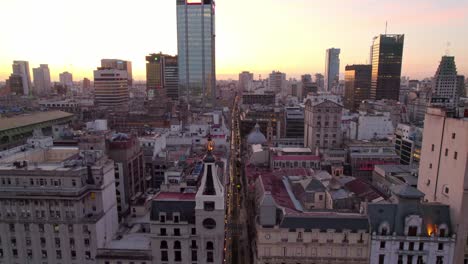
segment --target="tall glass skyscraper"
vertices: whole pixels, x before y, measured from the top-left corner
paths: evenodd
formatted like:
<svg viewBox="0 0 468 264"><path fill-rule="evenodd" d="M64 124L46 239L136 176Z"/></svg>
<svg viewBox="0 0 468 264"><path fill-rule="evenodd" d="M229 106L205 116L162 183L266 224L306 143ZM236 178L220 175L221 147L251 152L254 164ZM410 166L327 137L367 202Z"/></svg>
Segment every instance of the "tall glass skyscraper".
<svg viewBox="0 0 468 264"><path fill-rule="evenodd" d="M374 37L371 51L372 65L372 73L371 82L370 99L377 100L384 99L399 100L399 96L401 73L402 59L404 39L404 35L385 35L381 34L381 35Z"/></svg>
<svg viewBox="0 0 468 264"><path fill-rule="evenodd" d="M196 105L211 106L216 98L215 51L215 4L213 0L177 0L177 22L179 77L179 98Z"/></svg>
<svg viewBox="0 0 468 264"><path fill-rule="evenodd" d="M325 84L324 90L327 91L332 92L334 88L338 85L339 79L339 74L340 58L339 60L340 49L338 48L331 48L326 50L325 73L325 81L324 86Z"/></svg>

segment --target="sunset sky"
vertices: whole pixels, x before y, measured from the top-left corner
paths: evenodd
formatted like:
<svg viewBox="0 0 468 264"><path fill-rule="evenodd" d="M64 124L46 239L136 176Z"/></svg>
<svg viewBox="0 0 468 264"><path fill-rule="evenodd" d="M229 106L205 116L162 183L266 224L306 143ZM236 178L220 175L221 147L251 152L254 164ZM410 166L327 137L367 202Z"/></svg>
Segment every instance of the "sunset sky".
<svg viewBox="0 0 468 264"><path fill-rule="evenodd" d="M288 77L296 77L306 73L324 72L325 49L332 47L341 48L341 73L346 64L368 63L369 49L373 36L384 33L386 19L388 23L388 33L405 33L403 61L403 74L417 79L433 75L442 55L446 54L447 42L450 42L449 53L455 57L459 74L468 75L468 0L298 0L217 0L216 5L216 59L218 79L235 78L240 71L248 70L264 77L273 70L279 70L287 73ZM145 54L159 52L177 54L176 33L176 0L61 0L1 0L1 10L2 26L0 44L0 81L9 77L13 60L26 60L30 62L31 71L41 63L49 64L53 80L58 80L58 73L66 70L72 72L76 81L84 77L92 78L92 72L103 58L117 58L133 61L134 80L145 80Z"/></svg>

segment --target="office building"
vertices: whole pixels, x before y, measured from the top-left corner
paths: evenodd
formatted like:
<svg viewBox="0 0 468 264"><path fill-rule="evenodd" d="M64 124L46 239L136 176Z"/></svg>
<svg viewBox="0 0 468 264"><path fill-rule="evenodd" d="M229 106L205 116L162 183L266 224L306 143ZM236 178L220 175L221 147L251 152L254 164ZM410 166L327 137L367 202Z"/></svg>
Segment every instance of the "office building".
<svg viewBox="0 0 468 264"><path fill-rule="evenodd" d="M238 87L240 91L242 91L247 90L247 89L249 82L253 81L253 73L251 73L247 71L242 71L244 72L239 73Z"/></svg>
<svg viewBox="0 0 468 264"><path fill-rule="evenodd" d="M341 122L342 116L342 110L343 106L338 102L327 99L329 96L314 96L307 99L305 104L304 121L304 146L308 147L314 151L317 149L327 149L340 147L342 142Z"/></svg>
<svg viewBox="0 0 468 264"><path fill-rule="evenodd" d="M395 131L395 149L397 153L400 157L400 163L406 165L414 164L418 165L421 157L421 151L423 130L422 128L407 124L399 123Z"/></svg>
<svg viewBox="0 0 468 264"><path fill-rule="evenodd" d="M51 86L50 72L47 64L40 64L40 67L36 68L33 68L34 89L33 92L36 95L48 95L51 91L52 84Z"/></svg>
<svg viewBox="0 0 468 264"><path fill-rule="evenodd" d="M339 60L340 49L335 48L331 48L326 50L325 66L324 85L324 91L330 92L334 91L335 87L338 85L339 81L339 76L340 58Z"/></svg>
<svg viewBox="0 0 468 264"><path fill-rule="evenodd" d="M213 105L216 96L215 45L215 2L212 0L177 0L177 33L179 65L179 96L188 102L195 104L206 106Z"/></svg>
<svg viewBox="0 0 468 264"><path fill-rule="evenodd" d="M146 192L146 189L150 179L146 180L144 174L143 153L136 136L120 133L115 133L108 141L108 155L114 162L116 186L117 209L119 216L119 220L130 213L130 203L140 198L140 196Z"/></svg>
<svg viewBox="0 0 468 264"><path fill-rule="evenodd" d="M468 144L468 122L466 118L454 116L450 116L449 112L441 108L428 108L425 118L422 145L422 152L419 170L418 189L425 193L425 199L429 202L438 202L443 204L450 205L451 230L457 234L456 239L455 257L453 263L468 263L468 248L465 243L468 239L468 213L466 209L468 206L468 194L467 190L468 180Z"/></svg>
<svg viewBox="0 0 468 264"><path fill-rule="evenodd" d="M146 84L147 88L148 98L155 100L163 100L166 98L177 101L179 97L178 76L178 67L177 56L173 56L160 53L158 54L151 54L146 57L146 80L147 80Z"/></svg>
<svg viewBox="0 0 468 264"><path fill-rule="evenodd" d="M356 111L361 103L365 100L369 99L370 95L371 77L371 73L372 65L347 65L345 68L345 88L344 103L344 107L352 111Z"/></svg>
<svg viewBox="0 0 468 264"><path fill-rule="evenodd" d="M455 62L455 58L452 56L443 56L438 67L433 80L432 90L431 105L436 106L446 107L448 109L454 109L458 105L459 97L457 82L457 71Z"/></svg>
<svg viewBox="0 0 468 264"><path fill-rule="evenodd" d="M21 83L23 87L22 95L26 95L27 96L31 94L32 90L32 86L30 73L29 68L29 62L25 61L13 61L12 70L13 68L13 75L21 76Z"/></svg>
<svg viewBox="0 0 468 264"><path fill-rule="evenodd" d="M324 89L325 82L324 81L324 76L322 74L318 73L316 73L315 76L315 82L317 87L319 91L323 91Z"/></svg>
<svg viewBox="0 0 468 264"><path fill-rule="evenodd" d="M309 74L306 74L301 76L301 85L302 89L301 93L302 95L302 99L308 97L306 96L310 93L312 93L314 94L318 92L319 88L317 83L313 83L312 78L313 77Z"/></svg>
<svg viewBox="0 0 468 264"><path fill-rule="evenodd" d="M278 94L284 92L286 88L286 74L278 71L273 71L273 72L269 74L268 84L268 88L270 92L271 91Z"/></svg>
<svg viewBox="0 0 468 264"><path fill-rule="evenodd" d="M455 234L451 226L451 222L449 210L449 206L438 203L424 203L421 201L425 195L415 188L408 185L398 185L391 188L392 194L391 203L374 203L368 204L367 211L371 228L371 232L370 263L381 264L416 263L433 263L437 264L444 263L461 263L453 260L455 244Z"/></svg>
<svg viewBox="0 0 468 264"><path fill-rule="evenodd" d="M299 138L303 139L304 137L304 109L300 107L285 107L285 123L284 121L285 127L285 137L288 138Z"/></svg>
<svg viewBox="0 0 468 264"><path fill-rule="evenodd" d="M115 191L114 163L104 155L104 142L95 140L93 136L80 139L79 147L53 147L52 137L35 136L29 140L27 144L2 153L0 163L0 178L2 179L0 187L1 213L0 219L1 257L2 263L75 263L94 264L97 248L102 247L111 240L118 228Z"/></svg>
<svg viewBox="0 0 468 264"><path fill-rule="evenodd" d="M23 78L21 75L11 74L8 80L6 80L6 86L9 90L11 94L18 95L24 95Z"/></svg>
<svg viewBox="0 0 468 264"><path fill-rule="evenodd" d="M107 69L113 69L125 71L126 73L127 78L128 82L128 87L132 87L133 82L132 67L132 63L129 61L127 61L119 59L102 59L101 62L101 67Z"/></svg>
<svg viewBox="0 0 468 264"><path fill-rule="evenodd" d="M397 101L399 100L399 96L401 73L402 60L404 39L404 35L386 35L382 34L373 38L373 42L371 55L372 71L370 95L370 98L374 100L389 99Z"/></svg>
<svg viewBox="0 0 468 264"><path fill-rule="evenodd" d="M88 78L84 78L82 82L82 89L83 91L87 91L91 89L92 88L91 86L91 82Z"/></svg>
<svg viewBox="0 0 468 264"><path fill-rule="evenodd" d="M458 98L462 97L466 97L465 82L465 76L463 75L457 75L457 96Z"/></svg>
<svg viewBox="0 0 468 264"><path fill-rule="evenodd" d="M64 86L65 87L69 88L69 89L73 87L73 75L70 73L66 71L64 72L59 74L59 80L60 84Z"/></svg>
<svg viewBox="0 0 468 264"><path fill-rule="evenodd" d="M94 83L95 91L94 98L96 106L103 108L116 111L124 111L128 110L129 97L128 82L127 72L124 70L113 69L103 68L99 68L94 71Z"/></svg>

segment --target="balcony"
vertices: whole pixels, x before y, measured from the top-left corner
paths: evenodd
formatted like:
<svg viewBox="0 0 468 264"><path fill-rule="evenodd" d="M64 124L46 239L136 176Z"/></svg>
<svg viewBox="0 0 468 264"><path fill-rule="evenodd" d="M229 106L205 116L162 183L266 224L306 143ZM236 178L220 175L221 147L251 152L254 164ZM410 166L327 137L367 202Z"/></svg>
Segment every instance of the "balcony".
<svg viewBox="0 0 468 264"><path fill-rule="evenodd" d="M397 249L397 253L403 255L418 255L416 256L423 255L428 255L428 251L426 250L403 250L399 249L398 251Z"/></svg>

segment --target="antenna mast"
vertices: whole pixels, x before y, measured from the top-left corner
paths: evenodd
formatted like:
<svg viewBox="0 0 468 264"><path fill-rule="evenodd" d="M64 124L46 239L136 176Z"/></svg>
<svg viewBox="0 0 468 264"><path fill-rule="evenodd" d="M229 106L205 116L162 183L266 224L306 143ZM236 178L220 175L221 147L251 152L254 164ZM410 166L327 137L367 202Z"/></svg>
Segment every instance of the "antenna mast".
<svg viewBox="0 0 468 264"><path fill-rule="evenodd" d="M385 29L385 35L387 35L387 22L386 20Z"/></svg>

